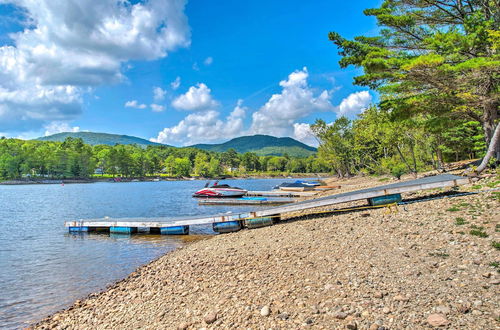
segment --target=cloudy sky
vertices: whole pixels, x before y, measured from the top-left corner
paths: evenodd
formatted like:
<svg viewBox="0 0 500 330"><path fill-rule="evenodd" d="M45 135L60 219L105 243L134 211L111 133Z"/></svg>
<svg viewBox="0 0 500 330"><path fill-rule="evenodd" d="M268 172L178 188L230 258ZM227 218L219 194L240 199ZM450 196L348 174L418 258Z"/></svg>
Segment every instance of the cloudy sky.
<svg viewBox="0 0 500 330"><path fill-rule="evenodd" d="M341 115L354 117L375 100L376 95L364 88L352 85L352 78L357 72L353 69L340 70L338 63L337 49L328 41L327 32L336 31L347 37L374 32L376 28L374 20L361 14L364 8L377 6L380 1L288 0L245 1L157 0L142 1L92 0L0 0L0 136L30 138L66 131L90 131L133 135L176 146L224 141L240 135L261 134L293 137L307 143L313 143L308 127L317 117L329 122Z"/></svg>

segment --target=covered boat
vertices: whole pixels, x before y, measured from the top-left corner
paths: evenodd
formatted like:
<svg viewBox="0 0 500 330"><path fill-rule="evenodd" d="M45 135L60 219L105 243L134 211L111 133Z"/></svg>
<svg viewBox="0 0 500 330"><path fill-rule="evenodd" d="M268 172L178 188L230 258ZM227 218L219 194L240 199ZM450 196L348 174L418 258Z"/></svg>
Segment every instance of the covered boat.
<svg viewBox="0 0 500 330"><path fill-rule="evenodd" d="M248 191L237 187L232 187L226 184L219 184L216 182L209 188L209 181L204 188L194 193L192 197L206 197L217 198L226 197L235 198L244 196Z"/></svg>

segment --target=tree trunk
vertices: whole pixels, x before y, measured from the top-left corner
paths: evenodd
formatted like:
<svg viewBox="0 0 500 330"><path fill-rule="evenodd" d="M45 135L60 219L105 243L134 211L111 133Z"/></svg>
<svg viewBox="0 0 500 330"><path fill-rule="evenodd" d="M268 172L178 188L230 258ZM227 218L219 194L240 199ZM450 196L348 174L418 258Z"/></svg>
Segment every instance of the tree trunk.
<svg viewBox="0 0 500 330"><path fill-rule="evenodd" d="M500 147L500 123L496 125L496 128L492 137L491 138L487 152L481 163L476 170L476 174L480 174L487 166L490 159L498 150L499 145Z"/></svg>
<svg viewBox="0 0 500 330"><path fill-rule="evenodd" d="M404 163L408 169L409 171L410 174L412 171L411 167L403 155L401 150L398 143L397 145L396 143L396 148L401 159Z"/></svg>
<svg viewBox="0 0 500 330"><path fill-rule="evenodd" d="M482 118L483 122L482 123L485 136L486 144L487 146L491 146L491 142L493 139L494 134L496 130L495 127L496 127L495 122L498 117L498 104L493 100L488 100L483 106L483 114ZM499 160L500 160L500 144L496 144L492 156Z"/></svg>

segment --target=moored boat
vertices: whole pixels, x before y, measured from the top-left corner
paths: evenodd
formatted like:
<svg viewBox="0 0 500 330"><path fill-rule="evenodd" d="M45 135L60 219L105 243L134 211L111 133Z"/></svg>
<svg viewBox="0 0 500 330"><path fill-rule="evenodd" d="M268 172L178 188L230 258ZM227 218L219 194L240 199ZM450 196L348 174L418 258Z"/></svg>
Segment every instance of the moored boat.
<svg viewBox="0 0 500 330"><path fill-rule="evenodd" d="M232 187L226 184L221 184L219 185L217 181L209 188L209 181L204 188L194 193L192 197L200 197L219 198L228 197L233 198L240 197L244 196L247 192L247 190L242 189L238 187Z"/></svg>

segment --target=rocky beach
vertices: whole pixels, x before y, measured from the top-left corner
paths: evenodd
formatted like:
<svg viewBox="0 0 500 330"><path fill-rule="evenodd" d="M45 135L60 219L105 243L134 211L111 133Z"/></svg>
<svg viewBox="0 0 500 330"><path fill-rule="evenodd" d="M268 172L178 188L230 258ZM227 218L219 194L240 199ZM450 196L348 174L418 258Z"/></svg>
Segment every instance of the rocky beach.
<svg viewBox="0 0 500 330"><path fill-rule="evenodd" d="M330 214L297 220L297 214L289 215L290 220L268 227L215 236L206 240L197 241L166 255L138 269L128 277L103 291L76 302L69 308L52 315L31 327L38 329L216 329L224 328L245 329L414 329L438 327L454 329L497 329L500 325L500 191L490 191L500 183L498 176L493 176L460 188L460 192L485 190L478 194L431 200L388 208L364 209L359 211ZM356 178L329 182L341 184L343 188L327 193L335 193L384 184L380 179ZM449 190L436 190L402 195L404 199L437 196ZM346 207L361 203L340 205Z"/></svg>

